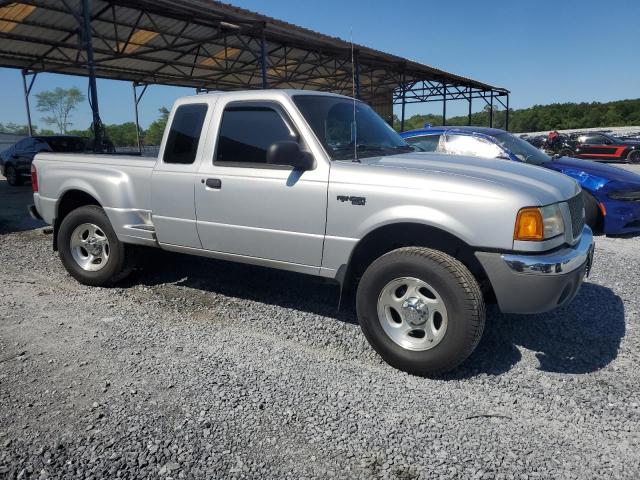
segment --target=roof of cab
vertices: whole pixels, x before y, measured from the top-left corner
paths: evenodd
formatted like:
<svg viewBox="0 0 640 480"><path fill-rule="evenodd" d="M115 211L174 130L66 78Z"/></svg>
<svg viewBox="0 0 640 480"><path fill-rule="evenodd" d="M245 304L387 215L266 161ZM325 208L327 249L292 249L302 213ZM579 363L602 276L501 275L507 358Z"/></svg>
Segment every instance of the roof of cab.
<svg viewBox="0 0 640 480"><path fill-rule="evenodd" d="M231 97L251 97L252 99L271 98L275 95L279 95L291 97L298 95L305 95L324 96L337 97L351 100L351 97L329 92L295 89L253 89L251 90L221 91L212 91L207 93L185 96L180 98L179 100L194 99L200 99L208 97L222 97L226 96Z"/></svg>

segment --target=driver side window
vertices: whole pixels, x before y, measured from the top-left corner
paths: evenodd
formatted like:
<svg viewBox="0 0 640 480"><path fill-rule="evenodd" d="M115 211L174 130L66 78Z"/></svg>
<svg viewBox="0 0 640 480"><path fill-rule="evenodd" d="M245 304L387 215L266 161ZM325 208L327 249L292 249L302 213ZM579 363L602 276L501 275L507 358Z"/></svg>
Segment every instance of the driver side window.
<svg viewBox="0 0 640 480"><path fill-rule="evenodd" d="M445 146L446 152L450 154L472 156L484 158L496 158L502 155L502 151L497 145L482 138L466 135L452 134L450 135L445 135Z"/></svg>
<svg viewBox="0 0 640 480"><path fill-rule="evenodd" d="M283 141L298 141L299 135L285 121L282 114L275 108L267 104L246 104L236 103L226 107L223 113L222 117L214 163L229 166L251 166L256 167L267 166L267 152L272 144Z"/></svg>

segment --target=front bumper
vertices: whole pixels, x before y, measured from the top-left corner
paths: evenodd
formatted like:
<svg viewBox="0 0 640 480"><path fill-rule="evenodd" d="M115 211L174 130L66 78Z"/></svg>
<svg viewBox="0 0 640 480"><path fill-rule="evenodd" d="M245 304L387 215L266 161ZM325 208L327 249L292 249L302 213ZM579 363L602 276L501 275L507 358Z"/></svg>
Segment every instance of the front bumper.
<svg viewBox="0 0 640 480"><path fill-rule="evenodd" d="M593 235L589 227L585 226L580 241L572 247L559 249L549 253L539 254L529 254L476 252L476 256L482 265L492 285L500 310L505 313L541 313L569 303L575 297L584 278L589 272L592 263L594 247Z"/></svg>

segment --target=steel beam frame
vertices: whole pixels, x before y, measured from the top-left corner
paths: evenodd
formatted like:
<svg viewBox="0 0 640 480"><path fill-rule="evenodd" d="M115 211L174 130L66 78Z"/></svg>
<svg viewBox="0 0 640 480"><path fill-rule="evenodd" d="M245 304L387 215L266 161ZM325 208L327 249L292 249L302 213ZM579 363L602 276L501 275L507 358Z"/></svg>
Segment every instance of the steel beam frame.
<svg viewBox="0 0 640 480"><path fill-rule="evenodd" d="M370 101L391 97L391 104L402 104L401 129L405 125L406 104L436 102L442 102L442 123L446 124L447 109L451 101L468 101L468 122L472 122L472 104L474 99L481 99L489 105L492 125L494 101L506 109L506 127L509 122L509 91L434 70L427 80L423 71L410 68L411 62L391 63L363 50L330 45L319 46L291 36L286 37L263 20L242 20L231 14L205 13L198 17L187 4L182 10L146 2L131 16L131 3L120 0L105 0L91 13L91 0L80 0L80 11L71 0L21 0L56 15L69 14L75 18L80 28L74 29L27 18L22 20L22 24L55 33L55 40L23 35L19 32L0 32L0 43L3 39L42 45L43 55L29 55L17 48L13 51L3 48L4 58L29 72L44 71L89 76L89 90L96 135L96 147L101 147L103 130L99 114L96 79L102 77L132 81L136 116L139 103L148 83L193 87L198 91L264 88L307 88L340 93ZM158 33L149 43L131 48L133 35L139 29L145 29ZM117 61L137 60L125 66L118 66ZM28 110L28 89L24 78L25 98ZM208 35L201 35L202 26L211 29ZM138 138L138 147L142 149L142 141ZM137 87L144 89L139 96Z"/></svg>
<svg viewBox="0 0 640 480"><path fill-rule="evenodd" d="M86 65L88 70L89 82L89 102L91 107L93 120L92 124L94 136L94 152L102 152L103 146L104 128L100 117L97 90L93 45L90 6L89 0L82 0L82 16L76 13L74 15L80 23L81 37L83 46L86 56Z"/></svg>
<svg viewBox="0 0 640 480"><path fill-rule="evenodd" d="M499 103L505 110L505 129L509 129L509 91L504 89L483 89L453 84L447 82L427 81L416 81L407 83L402 79L399 86L394 89L393 100L393 105L401 105L402 118L401 123L401 131L404 131L404 113L406 104L440 102L442 103L442 124L446 125L447 103L454 100L463 100L468 102L468 124L471 125L472 119L472 105L473 99L482 99L489 107L489 126L492 127L494 123L495 102Z"/></svg>

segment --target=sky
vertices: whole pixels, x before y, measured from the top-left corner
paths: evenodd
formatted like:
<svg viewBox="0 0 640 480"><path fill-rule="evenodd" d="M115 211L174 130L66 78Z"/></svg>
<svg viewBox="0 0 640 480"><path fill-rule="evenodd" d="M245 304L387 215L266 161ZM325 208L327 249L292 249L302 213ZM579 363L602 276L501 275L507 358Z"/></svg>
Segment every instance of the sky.
<svg viewBox="0 0 640 480"><path fill-rule="evenodd" d="M510 103L513 109L558 102L606 101L640 97L640 35L637 21L640 17L640 0L610 0L606 2L591 0L505 0L480 2L476 0L439 1L287 0L226 0L232 4L330 35L348 39L352 30L354 42L511 90ZM98 80L99 102L103 122L108 124L133 121L134 115L131 86L129 82ZM18 70L0 68L0 123L26 123L21 74ZM193 89L152 85L148 89L140 104L140 123L145 128L158 117L158 109L163 106L169 107L177 97L194 94ZM35 81L32 94L59 86L65 88L76 86L86 93L87 78L40 73ZM92 122L89 107L86 101L72 117L74 128L85 128ZM439 104L418 104L407 107L407 116L417 113L435 113L441 111ZM447 109L448 115L465 114L467 102L449 102ZM33 122L44 127L41 113L35 110L32 99Z"/></svg>

